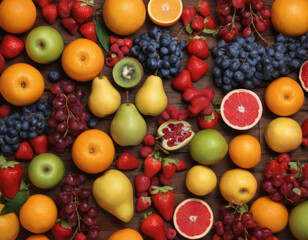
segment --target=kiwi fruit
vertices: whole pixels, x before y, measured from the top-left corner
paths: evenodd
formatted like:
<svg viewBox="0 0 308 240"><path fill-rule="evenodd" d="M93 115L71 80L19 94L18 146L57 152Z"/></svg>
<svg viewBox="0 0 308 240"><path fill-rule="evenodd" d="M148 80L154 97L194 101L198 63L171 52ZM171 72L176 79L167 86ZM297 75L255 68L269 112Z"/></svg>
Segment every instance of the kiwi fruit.
<svg viewBox="0 0 308 240"><path fill-rule="evenodd" d="M118 61L114 66L112 72L113 78L116 83L121 87L126 88L130 88L134 87L142 80L143 74L143 68L139 61L133 58L129 57L125 57Z"/></svg>

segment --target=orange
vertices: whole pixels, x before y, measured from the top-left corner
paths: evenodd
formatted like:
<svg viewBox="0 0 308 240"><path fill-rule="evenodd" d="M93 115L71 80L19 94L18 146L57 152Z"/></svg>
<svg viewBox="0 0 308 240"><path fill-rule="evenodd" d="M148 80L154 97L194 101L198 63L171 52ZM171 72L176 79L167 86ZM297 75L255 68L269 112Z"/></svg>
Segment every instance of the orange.
<svg viewBox="0 0 308 240"><path fill-rule="evenodd" d="M272 230L273 234L282 230L287 226L288 220L288 211L286 207L282 203L271 200L268 196L264 196L259 198L255 200L251 206L250 210L249 210L253 215L254 220L257 222L258 226L263 228L266 227Z"/></svg>
<svg viewBox="0 0 308 240"><path fill-rule="evenodd" d="M32 0L3 0L0 5L0 27L6 31L10 33L17 34L23 33L27 31L34 25L36 18L36 8Z"/></svg>
<svg viewBox="0 0 308 240"><path fill-rule="evenodd" d="M44 235L33 235L31 236L26 239L27 240L49 240L49 238Z"/></svg>
<svg viewBox="0 0 308 240"><path fill-rule="evenodd" d="M17 106L23 106L31 104L38 100L44 92L44 80L42 75L37 69L32 66L28 64L22 63L16 63L7 68L2 74L0 80L0 91L3 97L10 103Z"/></svg>
<svg viewBox="0 0 308 240"><path fill-rule="evenodd" d="M156 24L162 26L170 26L174 24L180 19L182 12L183 8L182 1L180 0L150 0L150 1L147 8L148 10L148 14L151 20Z"/></svg>
<svg viewBox="0 0 308 240"><path fill-rule="evenodd" d="M0 239L3 240L14 240L16 239L18 235L20 230L20 226L18 218L16 214L14 213L10 213L8 214L7 214L0 216ZM3 208L4 208L4 204L0 204L0 213Z"/></svg>
<svg viewBox="0 0 308 240"><path fill-rule="evenodd" d="M50 230L55 224L57 219L58 213L56 205L53 200L49 197L45 195L41 194L36 194L29 197L22 207L21 207L19 216L21 225L27 230L33 233L37 234L46 232Z"/></svg>
<svg viewBox="0 0 308 240"><path fill-rule="evenodd" d="M273 25L276 30L281 33L288 36L299 36L306 33L308 30L308 19L307 15L308 9L308 0L275 0L272 6L271 11L271 20Z"/></svg>
<svg viewBox="0 0 308 240"><path fill-rule="evenodd" d="M103 171L109 167L112 162L114 158L115 152L115 148L112 140L109 135L102 131L95 129L85 131L78 136L74 142L72 148L72 157L74 162L79 169L87 173L95 174Z"/></svg>
<svg viewBox="0 0 308 240"><path fill-rule="evenodd" d="M143 238L140 234L140 233L133 229L129 228L124 228L126 229L122 229L115 232L107 239L110 240L143 240Z"/></svg>
<svg viewBox="0 0 308 240"><path fill-rule="evenodd" d="M103 53L101 49L97 44L90 40L83 38L77 39L68 44L65 48L62 55L62 66L66 74L71 78L77 81L84 82L92 80L95 77L99 75L103 68L104 64L104 57Z"/></svg>
<svg viewBox="0 0 308 240"><path fill-rule="evenodd" d="M232 161L238 166L246 169L251 168L257 165L261 159L261 147L259 141L254 137L250 135L246 134L242 134L237 136L233 138L229 145L229 155Z"/></svg>
<svg viewBox="0 0 308 240"><path fill-rule="evenodd" d="M277 115L282 116L289 116L297 112L302 106L304 102L304 97L305 99L304 93L300 85L294 80L288 77L282 77L277 79L276 79L268 85L265 91L265 102L268 107L271 111Z"/></svg>
<svg viewBox="0 0 308 240"><path fill-rule="evenodd" d="M121 35L130 35L136 32L143 24L146 18L146 9L144 4L142 0L106 0L103 6L103 15L104 21L107 27L114 33Z"/></svg>

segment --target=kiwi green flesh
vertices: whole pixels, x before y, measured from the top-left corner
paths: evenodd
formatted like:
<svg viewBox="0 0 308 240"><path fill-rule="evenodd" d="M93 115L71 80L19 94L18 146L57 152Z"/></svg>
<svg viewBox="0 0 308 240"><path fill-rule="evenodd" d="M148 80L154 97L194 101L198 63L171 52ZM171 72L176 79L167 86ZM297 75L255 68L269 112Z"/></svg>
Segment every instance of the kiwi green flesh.
<svg viewBox="0 0 308 240"><path fill-rule="evenodd" d="M139 62L139 61L133 58L123 58L117 62L113 68L112 74L113 76L114 81L121 87L126 88L131 88L137 85L141 80L143 76L143 70L142 66Z"/></svg>

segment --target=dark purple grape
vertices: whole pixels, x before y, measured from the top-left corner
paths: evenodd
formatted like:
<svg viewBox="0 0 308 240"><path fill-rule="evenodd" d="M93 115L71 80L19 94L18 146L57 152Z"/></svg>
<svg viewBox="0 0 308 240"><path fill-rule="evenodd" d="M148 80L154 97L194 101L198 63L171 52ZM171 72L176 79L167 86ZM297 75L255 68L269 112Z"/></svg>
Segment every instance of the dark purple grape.
<svg viewBox="0 0 308 240"><path fill-rule="evenodd" d="M223 236L224 232L224 228L223 223L222 221L216 221L213 223L215 230L216 234L220 236Z"/></svg>
<svg viewBox="0 0 308 240"><path fill-rule="evenodd" d="M98 216L98 212L96 208L92 207L91 207L88 212L87 215L91 217L97 217Z"/></svg>
<svg viewBox="0 0 308 240"><path fill-rule="evenodd" d="M79 100L83 98L85 95L85 94L84 90L80 89L78 89L75 94L76 94L76 96Z"/></svg>
<svg viewBox="0 0 308 240"><path fill-rule="evenodd" d="M74 212L75 208L75 203L71 202L67 204L64 208L67 215L69 215Z"/></svg>
<svg viewBox="0 0 308 240"><path fill-rule="evenodd" d="M239 236L244 230L244 227L241 221L238 221L234 222L234 223L232 227L233 231L233 232L235 236Z"/></svg>
<svg viewBox="0 0 308 240"><path fill-rule="evenodd" d="M300 186L306 188L308 188L308 179L304 179L300 181Z"/></svg>
<svg viewBox="0 0 308 240"><path fill-rule="evenodd" d="M291 190L293 189L293 184L291 183L287 183L289 182L284 181L281 185L279 189L281 194L284 195L288 195Z"/></svg>
<svg viewBox="0 0 308 240"><path fill-rule="evenodd" d="M280 202L283 200L283 196L278 192L276 192L272 194L269 194L269 196L273 201Z"/></svg>
<svg viewBox="0 0 308 240"><path fill-rule="evenodd" d="M71 104L70 107L71 111L75 114L80 114L82 111L82 105L77 103L78 102Z"/></svg>
<svg viewBox="0 0 308 240"><path fill-rule="evenodd" d="M65 122L60 122L62 123L58 124L56 130L59 132L65 132L67 129L67 123ZM53 145L55 145L54 143Z"/></svg>
<svg viewBox="0 0 308 240"><path fill-rule="evenodd" d="M261 184L262 189L265 191L269 193L273 193L277 192L276 188L275 188L270 180L263 180Z"/></svg>
<svg viewBox="0 0 308 240"><path fill-rule="evenodd" d="M66 182L70 185L72 186L76 186L77 185L77 181L76 174L72 173L73 172L68 172L65 177Z"/></svg>
<svg viewBox="0 0 308 240"><path fill-rule="evenodd" d="M94 239L98 238L99 234L99 231L95 229L91 229L88 233L87 235L90 239Z"/></svg>
<svg viewBox="0 0 308 240"><path fill-rule="evenodd" d="M256 239L263 239L263 231L260 229L262 228L256 227L254 229L253 227L252 234Z"/></svg>
<svg viewBox="0 0 308 240"><path fill-rule="evenodd" d="M85 215L83 219L83 221L86 225L90 227L95 225L96 224L96 220L94 218L87 215Z"/></svg>
<svg viewBox="0 0 308 240"><path fill-rule="evenodd" d="M280 173L276 174L274 174L271 179L272 184L276 187L282 186L280 185L282 184L284 180L284 176Z"/></svg>
<svg viewBox="0 0 308 240"><path fill-rule="evenodd" d="M68 219L70 223L72 228L73 228L77 225L78 217L76 211L75 211L69 215L67 219Z"/></svg>
<svg viewBox="0 0 308 240"><path fill-rule="evenodd" d="M87 180L87 176L84 174L83 173L79 173L78 175L77 173L77 183L80 184L85 183Z"/></svg>
<svg viewBox="0 0 308 240"><path fill-rule="evenodd" d="M68 93L72 92L75 88L75 84L74 82L69 80L70 81L66 81L63 86L64 87L62 87L65 92Z"/></svg>
<svg viewBox="0 0 308 240"><path fill-rule="evenodd" d="M223 221L224 225L232 225L234 221L234 216L230 213L225 213L223 217Z"/></svg>
<svg viewBox="0 0 308 240"><path fill-rule="evenodd" d="M256 227L257 225L256 221L254 219L250 219L248 220L247 220L243 223L245 227L251 229Z"/></svg>
<svg viewBox="0 0 308 240"><path fill-rule="evenodd" d="M58 121L55 119L51 117L49 119L48 117L47 123L49 128L57 128Z"/></svg>
<svg viewBox="0 0 308 240"><path fill-rule="evenodd" d="M290 183L294 183L296 180L296 176L295 178L294 174L288 174L285 176L285 180Z"/></svg>
<svg viewBox="0 0 308 240"><path fill-rule="evenodd" d="M67 219L68 216L65 211L65 208L62 208L59 212L59 217L63 219Z"/></svg>
<svg viewBox="0 0 308 240"><path fill-rule="evenodd" d="M68 204L71 200L72 196L72 194L68 192L61 192L59 193L58 193L57 197L57 201L60 206L63 207Z"/></svg>
<svg viewBox="0 0 308 240"><path fill-rule="evenodd" d="M80 190L78 193L78 198L84 200L88 200L91 195L91 191L88 189L87 188Z"/></svg>
<svg viewBox="0 0 308 240"><path fill-rule="evenodd" d="M250 212L246 212L241 215L241 220L243 224L247 221L253 219L253 214Z"/></svg>
<svg viewBox="0 0 308 240"><path fill-rule="evenodd" d="M267 228L261 228L263 235L263 236L265 239L271 236L272 236L272 232L271 229Z"/></svg>
<svg viewBox="0 0 308 240"><path fill-rule="evenodd" d="M91 206L90 206L88 202L84 201L83 201L79 203L78 207L81 213L87 213Z"/></svg>
<svg viewBox="0 0 308 240"><path fill-rule="evenodd" d="M223 238L225 240L233 240L234 235L233 235L232 231L228 231L224 233Z"/></svg>

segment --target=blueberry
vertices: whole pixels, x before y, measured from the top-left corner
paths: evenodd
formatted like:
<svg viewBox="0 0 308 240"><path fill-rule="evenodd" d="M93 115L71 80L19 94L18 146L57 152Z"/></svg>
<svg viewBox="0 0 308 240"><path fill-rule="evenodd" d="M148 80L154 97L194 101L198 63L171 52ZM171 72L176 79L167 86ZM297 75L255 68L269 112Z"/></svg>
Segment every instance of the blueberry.
<svg viewBox="0 0 308 240"><path fill-rule="evenodd" d="M255 86L260 85L262 83L262 79L259 79L255 77L252 79L252 83L253 82Z"/></svg>
<svg viewBox="0 0 308 240"><path fill-rule="evenodd" d="M35 114L38 119L42 119L44 117L44 113L40 111L36 112Z"/></svg>
<svg viewBox="0 0 308 240"><path fill-rule="evenodd" d="M229 59L225 58L224 58L221 63L221 67L225 69L229 68L230 64L230 63Z"/></svg>
<svg viewBox="0 0 308 240"><path fill-rule="evenodd" d="M256 67L257 72L258 71L262 71L263 67L261 62L258 62L255 67Z"/></svg>
<svg viewBox="0 0 308 240"><path fill-rule="evenodd" d="M264 67L264 72L271 72L273 70L273 66L271 65L267 65L265 66Z"/></svg>
<svg viewBox="0 0 308 240"><path fill-rule="evenodd" d="M303 43L308 41L308 37L307 34L305 34L300 37L300 41Z"/></svg>
<svg viewBox="0 0 308 240"><path fill-rule="evenodd" d="M221 87L222 85L222 78L220 77L218 77L214 79L214 83L217 87Z"/></svg>
<svg viewBox="0 0 308 240"><path fill-rule="evenodd" d="M241 64L241 62L237 59L232 59L230 66L230 69L235 72L236 71L240 68Z"/></svg>
<svg viewBox="0 0 308 240"><path fill-rule="evenodd" d="M60 77L60 72L56 70L52 70L54 71L49 72L48 77L49 80L53 82L56 82L60 79L61 75Z"/></svg>
<svg viewBox="0 0 308 240"><path fill-rule="evenodd" d="M250 65L247 63L243 63L240 68L240 71L244 73L248 73L250 69Z"/></svg>
<svg viewBox="0 0 308 240"><path fill-rule="evenodd" d="M279 76L279 71L278 70L274 70L272 73L272 78L274 79L279 78L280 74Z"/></svg>
<svg viewBox="0 0 308 240"><path fill-rule="evenodd" d="M0 135L0 145L3 145L5 143L4 140L4 136Z"/></svg>
<svg viewBox="0 0 308 240"><path fill-rule="evenodd" d="M239 52L239 57L242 59L246 59L248 57L249 53L243 50Z"/></svg>
<svg viewBox="0 0 308 240"><path fill-rule="evenodd" d="M168 52L168 48L164 47L161 47L160 50L160 55L164 55L162 56L167 55L168 55L169 51Z"/></svg>
<svg viewBox="0 0 308 240"><path fill-rule="evenodd" d="M283 76L287 76L288 74L288 72L286 68L281 68L279 71L280 75Z"/></svg>
<svg viewBox="0 0 308 240"><path fill-rule="evenodd" d="M245 39L241 37L241 38L236 39L236 40L240 45L244 45L245 43Z"/></svg>
<svg viewBox="0 0 308 240"><path fill-rule="evenodd" d="M284 40L286 40L285 36L279 33L276 37L276 42L281 43L287 42Z"/></svg>
<svg viewBox="0 0 308 240"><path fill-rule="evenodd" d="M255 78L259 79L260 80L264 79L263 78L263 74L260 72L256 72L255 74Z"/></svg>
<svg viewBox="0 0 308 240"><path fill-rule="evenodd" d="M159 27L155 26L153 27L149 30L148 35L152 38L156 38L157 33L161 31L160 30Z"/></svg>
<svg viewBox="0 0 308 240"><path fill-rule="evenodd" d="M0 128L0 134L6 134L7 130L7 129L6 125L1 125Z"/></svg>
<svg viewBox="0 0 308 240"><path fill-rule="evenodd" d="M162 47L166 47L169 46L169 45L171 41L171 39L163 36L165 35L163 34L160 39L160 44Z"/></svg>
<svg viewBox="0 0 308 240"><path fill-rule="evenodd" d="M181 40L179 43L179 48L180 50L184 50L186 47L187 46L187 42L185 40Z"/></svg>
<svg viewBox="0 0 308 240"><path fill-rule="evenodd" d="M169 55L166 55L165 57L164 55L162 59L168 61L169 61Z"/></svg>
<svg viewBox="0 0 308 240"><path fill-rule="evenodd" d="M177 45L175 44L173 44L171 43L168 48L170 54L171 53L175 53L177 49Z"/></svg>
<svg viewBox="0 0 308 240"><path fill-rule="evenodd" d="M255 41L255 36L253 34L249 35L248 37L246 37L245 41L249 43L251 43Z"/></svg>
<svg viewBox="0 0 308 240"><path fill-rule="evenodd" d="M234 47L235 46L230 46L227 51L228 52L228 56L230 57L237 58L237 57L239 53L238 48Z"/></svg>
<svg viewBox="0 0 308 240"><path fill-rule="evenodd" d="M240 81L239 82L244 80L245 76L243 73L244 72L238 71L237 70L234 74L234 78L236 81Z"/></svg>
<svg viewBox="0 0 308 240"><path fill-rule="evenodd" d="M250 71L245 74L246 79L252 79L254 75L254 72L252 71Z"/></svg>
<svg viewBox="0 0 308 240"><path fill-rule="evenodd" d="M143 52L146 56L149 52L148 49L148 44L144 46L141 48L142 54Z"/></svg>
<svg viewBox="0 0 308 240"><path fill-rule="evenodd" d="M213 71L213 75L216 79L217 78L222 76L222 72L221 69L215 66L215 68L214 66L212 73Z"/></svg>
<svg viewBox="0 0 308 240"><path fill-rule="evenodd" d="M216 46L212 48L211 52L214 57L218 57L217 56L218 47Z"/></svg>
<svg viewBox="0 0 308 240"><path fill-rule="evenodd" d="M181 62L179 58L175 65L176 69L178 69L179 70L181 66Z"/></svg>
<svg viewBox="0 0 308 240"><path fill-rule="evenodd" d="M237 88L239 86L239 82L238 82L234 80L233 81L232 79L231 84L233 88Z"/></svg>
<svg viewBox="0 0 308 240"><path fill-rule="evenodd" d="M170 73L174 78L178 73L178 69L174 67L173 67L171 68L170 69Z"/></svg>
<svg viewBox="0 0 308 240"><path fill-rule="evenodd" d="M139 45L140 49L141 48L149 43L148 42L147 40L140 40Z"/></svg>
<svg viewBox="0 0 308 240"><path fill-rule="evenodd" d="M133 39L133 45L135 45L139 44L139 43L141 39L138 37L137 37Z"/></svg>
<svg viewBox="0 0 308 240"><path fill-rule="evenodd" d="M256 49L252 50L249 54L250 58L252 58L256 59L257 58L259 54L257 50Z"/></svg>
<svg viewBox="0 0 308 240"><path fill-rule="evenodd" d="M138 56L139 63L140 61L141 63L146 61L146 57L143 53L139 53Z"/></svg>
<svg viewBox="0 0 308 240"><path fill-rule="evenodd" d="M169 69L161 68L161 73L164 78L168 78L170 75L170 70Z"/></svg>
<svg viewBox="0 0 308 240"><path fill-rule="evenodd" d="M217 56L220 57L224 56L225 55L225 51L224 51L220 49L217 51Z"/></svg>
<svg viewBox="0 0 308 240"><path fill-rule="evenodd" d="M288 45L288 50L293 51L296 49L296 45L292 43Z"/></svg>
<svg viewBox="0 0 308 240"><path fill-rule="evenodd" d="M140 36L141 39L144 40L150 41L151 39L148 34L149 33L142 33Z"/></svg>
<svg viewBox="0 0 308 240"><path fill-rule="evenodd" d="M14 128L18 131L22 128L21 127L22 123L20 121L16 121Z"/></svg>
<svg viewBox="0 0 308 240"><path fill-rule="evenodd" d="M17 143L12 145L11 146L13 152L19 151L18 150L20 146L20 143Z"/></svg>
<svg viewBox="0 0 308 240"><path fill-rule="evenodd" d="M263 74L264 76L263 80L267 81L271 80L271 76L272 72L266 72Z"/></svg>
<svg viewBox="0 0 308 240"><path fill-rule="evenodd" d="M4 153L2 154L8 155L12 155L13 152L11 146L7 144L1 146L1 151Z"/></svg>
<svg viewBox="0 0 308 240"><path fill-rule="evenodd" d="M32 126L36 125L38 120L37 119L35 116L32 116L29 121L30 125L31 126Z"/></svg>
<svg viewBox="0 0 308 240"><path fill-rule="evenodd" d="M227 77L231 79L233 76L233 72L229 69L228 69L224 71L224 75Z"/></svg>
<svg viewBox="0 0 308 240"><path fill-rule="evenodd" d="M266 50L263 46L259 45L258 44L257 50L260 55L262 55L266 53Z"/></svg>
<svg viewBox="0 0 308 240"><path fill-rule="evenodd" d="M230 84L231 82L231 78L229 78L225 76L222 78L223 84Z"/></svg>
<svg viewBox="0 0 308 240"><path fill-rule="evenodd" d="M275 50L278 52L285 53L286 49L283 43L277 43L275 46Z"/></svg>
<svg viewBox="0 0 308 240"><path fill-rule="evenodd" d="M249 89L253 89L255 85L254 85L253 81L248 80L244 82L243 83L243 87Z"/></svg>
<svg viewBox="0 0 308 240"><path fill-rule="evenodd" d="M271 61L270 57L266 56L268 55L263 55L261 61L263 65L271 64Z"/></svg>
<svg viewBox="0 0 308 240"><path fill-rule="evenodd" d="M148 54L148 58L156 58L157 60L158 56L158 54L159 53L156 52Z"/></svg>
<svg viewBox="0 0 308 240"><path fill-rule="evenodd" d="M33 132L29 132L28 136L29 136L30 139L32 139L38 136L37 135L37 134L34 130Z"/></svg>
<svg viewBox="0 0 308 240"><path fill-rule="evenodd" d="M301 47L301 45L300 41L296 40L295 43L296 47L299 48Z"/></svg>
<svg viewBox="0 0 308 240"><path fill-rule="evenodd" d="M170 35L169 36L170 31L169 29L164 28L163 30L162 28L162 33L168 35L169 37Z"/></svg>
<svg viewBox="0 0 308 240"><path fill-rule="evenodd" d="M153 58L148 58L147 63L148 68L151 70L155 70L157 67L157 60Z"/></svg>
<svg viewBox="0 0 308 240"><path fill-rule="evenodd" d="M272 62L272 66L275 68L278 68L279 66L279 61L273 60ZM264 66L269 66L267 65L266 65Z"/></svg>
<svg viewBox="0 0 308 240"><path fill-rule="evenodd" d="M247 61L251 66L255 66L257 63L257 59L255 58L250 58L250 56L247 60Z"/></svg>
<svg viewBox="0 0 308 240"><path fill-rule="evenodd" d="M267 50L268 55L272 57L275 55L275 50L271 45Z"/></svg>
<svg viewBox="0 0 308 240"><path fill-rule="evenodd" d="M215 65L217 66L221 66L221 63L223 59L223 57L219 57L215 59Z"/></svg>
<svg viewBox="0 0 308 240"><path fill-rule="evenodd" d="M251 44L246 44L246 46L245 44L243 48L247 51L249 52L252 51L253 48Z"/></svg>
<svg viewBox="0 0 308 240"><path fill-rule="evenodd" d="M170 68L170 64L169 61L165 60L164 60L162 64L162 67L166 69L169 69Z"/></svg>
<svg viewBox="0 0 308 240"><path fill-rule="evenodd" d="M227 45L226 44L225 40L221 39L223 40L218 41L217 46L219 48L223 48Z"/></svg>
<svg viewBox="0 0 308 240"><path fill-rule="evenodd" d="M171 54L169 58L169 61L172 66L175 66L176 62L177 62L178 58L175 54Z"/></svg>
<svg viewBox="0 0 308 240"><path fill-rule="evenodd" d="M226 92L228 92L232 90L232 84L230 83L231 84L226 84L222 85L222 90Z"/></svg>
<svg viewBox="0 0 308 240"><path fill-rule="evenodd" d="M177 55L179 59L182 59L183 55L183 52L181 50L178 55L176 52L176 56Z"/></svg>
<svg viewBox="0 0 308 240"><path fill-rule="evenodd" d="M5 135L4 139L7 144L15 144L20 140L18 136L12 137L7 136L9 135Z"/></svg>
<svg viewBox="0 0 308 240"><path fill-rule="evenodd" d="M292 61L292 65L295 69L299 69L301 65L301 62L297 59L293 59Z"/></svg>
<svg viewBox="0 0 308 240"><path fill-rule="evenodd" d="M306 50L302 48L298 48L294 51L296 52L296 56L301 59L305 59L306 57Z"/></svg>
<svg viewBox="0 0 308 240"><path fill-rule="evenodd" d="M7 135L11 138L15 137L15 135L16 137L18 133L15 128L11 127L13 128L9 128L7 132Z"/></svg>

